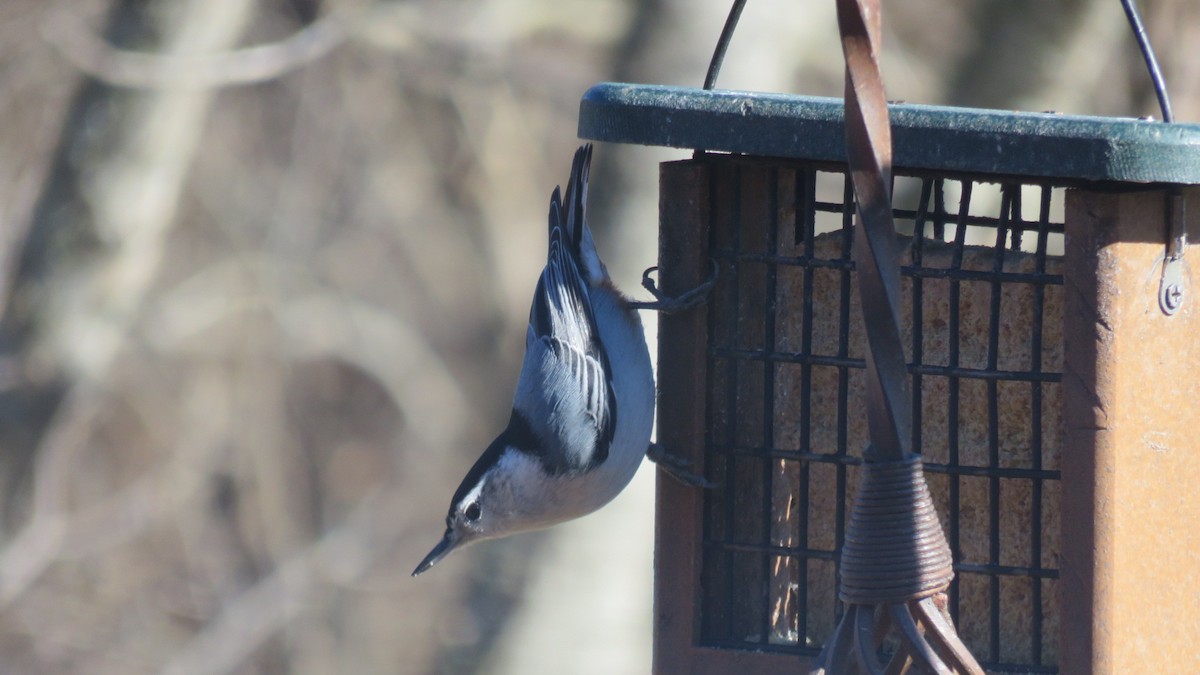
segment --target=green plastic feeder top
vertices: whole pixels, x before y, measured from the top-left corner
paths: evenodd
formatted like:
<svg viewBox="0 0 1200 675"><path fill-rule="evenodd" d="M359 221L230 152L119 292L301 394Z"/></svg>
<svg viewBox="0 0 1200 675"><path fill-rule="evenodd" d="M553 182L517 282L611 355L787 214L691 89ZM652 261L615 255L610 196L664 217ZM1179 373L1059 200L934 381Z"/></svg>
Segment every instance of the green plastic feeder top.
<svg viewBox="0 0 1200 675"><path fill-rule="evenodd" d="M1026 177L1064 183L1093 182L1200 184L1200 125L1156 122L1149 120L986 110L898 103L890 105L895 166L910 169ZM581 100L578 133L581 138L597 141L695 149L846 164L842 99L636 84L601 83L588 90Z"/></svg>

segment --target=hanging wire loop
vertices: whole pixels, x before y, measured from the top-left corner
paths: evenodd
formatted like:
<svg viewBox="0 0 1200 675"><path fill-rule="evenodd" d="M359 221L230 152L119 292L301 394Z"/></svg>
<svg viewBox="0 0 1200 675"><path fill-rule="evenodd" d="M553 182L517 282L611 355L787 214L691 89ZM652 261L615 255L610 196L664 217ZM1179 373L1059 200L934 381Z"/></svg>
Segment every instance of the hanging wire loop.
<svg viewBox="0 0 1200 675"><path fill-rule="evenodd" d="M713 89L721 68L730 42L735 31L747 0L734 0L719 38L710 62L702 89L709 90Z"/></svg>
<svg viewBox="0 0 1200 675"><path fill-rule="evenodd" d="M1186 230L1184 226L1183 199L1180 189L1176 186L1168 192L1167 203L1168 240L1166 254L1163 260L1158 297L1159 308L1167 317L1176 314L1182 305L1186 293L1185 276L1182 271L1182 258L1186 250ZM1164 123L1173 123L1174 118L1169 95L1161 69L1134 0L1121 0L1127 18L1144 60L1156 94Z"/></svg>
<svg viewBox="0 0 1200 675"><path fill-rule="evenodd" d="M1174 119L1170 100L1165 81L1156 56L1145 29L1144 24L1138 12L1135 0L1121 0L1125 13L1146 65L1160 106L1163 122L1172 123Z"/></svg>

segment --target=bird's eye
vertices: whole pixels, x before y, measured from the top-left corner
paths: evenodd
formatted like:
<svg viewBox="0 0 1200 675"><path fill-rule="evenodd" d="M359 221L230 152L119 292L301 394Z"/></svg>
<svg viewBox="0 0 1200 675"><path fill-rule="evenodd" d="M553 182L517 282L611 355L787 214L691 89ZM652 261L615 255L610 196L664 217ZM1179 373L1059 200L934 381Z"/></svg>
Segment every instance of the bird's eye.
<svg viewBox="0 0 1200 675"><path fill-rule="evenodd" d="M469 522L475 522L481 517L481 508L477 502L473 502L468 505L464 511L464 515Z"/></svg>

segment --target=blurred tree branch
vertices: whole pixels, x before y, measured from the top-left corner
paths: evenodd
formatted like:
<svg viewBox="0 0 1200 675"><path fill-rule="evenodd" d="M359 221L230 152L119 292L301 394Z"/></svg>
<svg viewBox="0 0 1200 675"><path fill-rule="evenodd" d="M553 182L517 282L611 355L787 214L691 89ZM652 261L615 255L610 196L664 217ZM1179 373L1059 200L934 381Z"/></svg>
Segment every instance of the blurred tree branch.
<svg viewBox="0 0 1200 675"><path fill-rule="evenodd" d="M275 79L325 56L346 40L345 17L341 14L329 14L302 28L287 38L276 43L225 51L200 49L198 44L191 44L175 53L160 54L131 51L114 47L96 34L77 11L63 5L48 14L42 26L44 38L77 68L105 84L116 86L155 89L187 87L202 88L251 84ZM226 40L222 48L233 43Z"/></svg>
<svg viewBox="0 0 1200 675"><path fill-rule="evenodd" d="M103 383L123 344L157 272L167 231L172 225L182 187L213 93L206 91L161 90L148 93L127 120L125 146L93 174L100 183L83 187L89 193L95 233L105 244L102 255L91 257L84 273L71 269L71 284L61 278L50 281L56 295L43 297L49 311L34 336L51 341L58 362L68 366L70 389L49 417L54 420L35 453L32 511L29 521L0 554L0 599L11 603L58 555L66 530L64 476L86 444L102 407ZM166 51L219 50L236 43L248 22L253 0L215 3L196 0L178 11L166 13ZM55 269L69 271L69 262L58 260ZM42 221L33 227L53 228L55 221Z"/></svg>

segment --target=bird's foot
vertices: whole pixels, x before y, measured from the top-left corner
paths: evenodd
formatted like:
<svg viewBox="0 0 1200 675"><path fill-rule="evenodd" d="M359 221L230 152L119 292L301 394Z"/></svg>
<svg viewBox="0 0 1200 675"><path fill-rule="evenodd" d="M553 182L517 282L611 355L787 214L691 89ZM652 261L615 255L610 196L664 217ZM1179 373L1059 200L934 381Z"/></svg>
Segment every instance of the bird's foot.
<svg viewBox="0 0 1200 675"><path fill-rule="evenodd" d="M629 304L636 309L645 310L653 310L668 313L681 311L693 308L706 302L707 295L715 285L718 277L718 266L715 260L710 260L712 271L709 277L700 285L677 296L669 296L660 290L651 275L658 270L657 266L651 267L644 271L642 279L642 286L656 298L654 302L634 301Z"/></svg>
<svg viewBox="0 0 1200 675"><path fill-rule="evenodd" d="M688 470L692 467L693 462L672 454L663 446L657 443L650 443L645 456L660 468L684 485L708 489L715 489L717 485L703 477Z"/></svg>

